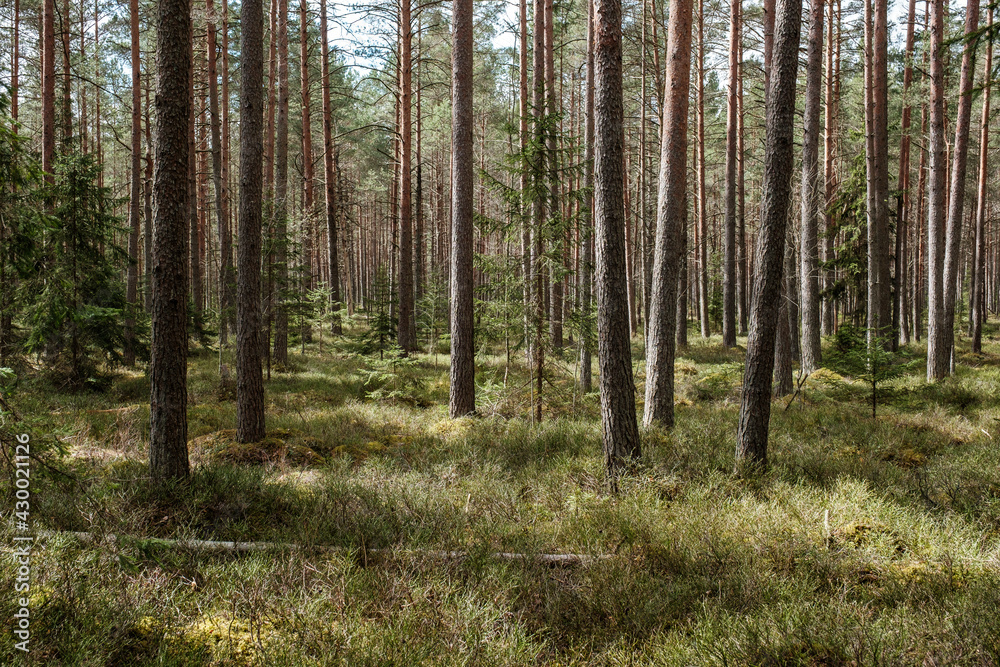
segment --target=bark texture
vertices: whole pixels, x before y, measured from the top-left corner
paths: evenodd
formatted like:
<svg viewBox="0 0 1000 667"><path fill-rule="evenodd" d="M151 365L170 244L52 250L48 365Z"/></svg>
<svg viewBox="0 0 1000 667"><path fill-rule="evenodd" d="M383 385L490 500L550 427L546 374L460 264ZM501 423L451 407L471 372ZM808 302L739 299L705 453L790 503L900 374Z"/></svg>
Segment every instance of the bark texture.
<svg viewBox="0 0 1000 667"><path fill-rule="evenodd" d="M612 489L617 491L617 479L627 461L641 456L635 405L635 388L632 373L628 321L625 263L623 168L622 21L621 0L597 0L595 12L595 183L594 198L600 389L604 463Z"/></svg>
<svg viewBox="0 0 1000 667"><path fill-rule="evenodd" d="M237 440L242 443L259 442L265 438L265 412L262 361L264 346L262 334L261 300L262 209L263 201L263 8L261 2L243 2L241 6L242 56L240 98L240 173L237 308Z"/></svg>
<svg viewBox="0 0 1000 667"><path fill-rule="evenodd" d="M781 286L786 227L791 199L791 177L793 165L793 130L802 0L777 0L775 10L774 39L771 74L766 97L766 134L761 224L756 251L755 265L757 272L752 294L748 341L737 435L736 468L738 472L766 467L775 336Z"/></svg>
<svg viewBox="0 0 1000 667"><path fill-rule="evenodd" d="M687 139L691 53L692 10L691 0L674 0L669 17L667 48L667 67L663 106L663 130L661 134L660 163L651 306L646 348L646 384L643 423L648 426L655 422L667 427L673 426L675 329L687 323L677 317L678 272L687 270L681 250L683 229L686 225Z"/></svg>
<svg viewBox="0 0 1000 667"><path fill-rule="evenodd" d="M189 471L187 444L187 266L188 239L187 234L188 205L189 135L192 44L191 9L190 0L161 0L157 8L157 37L156 62L158 74L155 101L156 142L153 192L154 206L150 379L151 383L150 432L150 471L154 480L185 478Z"/></svg>
<svg viewBox="0 0 1000 667"><path fill-rule="evenodd" d="M801 282L801 368L804 373L810 373L821 364L819 283L818 220L822 210L822 186L819 169L819 144L823 56L823 29L824 7L823 0L811 0L810 6L804 120L801 208L801 241L800 260Z"/></svg>
<svg viewBox="0 0 1000 667"><path fill-rule="evenodd" d="M452 139L453 150L452 165L452 244L451 267L451 356L449 412L453 418L468 415L475 411L473 316L473 181L474 173L473 148L473 0L454 0L453 11L454 31L453 38L452 95L453 102Z"/></svg>

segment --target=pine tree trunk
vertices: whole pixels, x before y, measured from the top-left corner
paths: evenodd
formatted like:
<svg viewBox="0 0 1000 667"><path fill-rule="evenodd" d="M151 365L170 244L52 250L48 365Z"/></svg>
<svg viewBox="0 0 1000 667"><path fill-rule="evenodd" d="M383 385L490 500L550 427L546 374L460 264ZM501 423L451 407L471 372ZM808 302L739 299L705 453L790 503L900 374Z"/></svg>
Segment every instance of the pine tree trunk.
<svg viewBox="0 0 1000 667"><path fill-rule="evenodd" d="M473 122L473 0L453 0L453 55L452 78L453 119L452 124L452 224L451 283L451 355L449 413L454 419L475 412L473 304Z"/></svg>
<svg viewBox="0 0 1000 667"><path fill-rule="evenodd" d="M523 317L526 363L530 366L533 360L532 337L532 308L531 287L532 265L531 240L532 218L529 212L529 201L533 200L531 189L531 165L528 158L529 130L529 119L532 113L528 102L528 20L526 0L520 0L519 9L520 44L519 53L519 105L520 123L519 127L521 159L520 166L520 186L519 209L522 227L521 232L521 268L523 288Z"/></svg>
<svg viewBox="0 0 1000 667"><path fill-rule="evenodd" d="M554 53L554 27L553 0L543 0L544 8L545 32L544 53L545 69L546 107L548 120L546 131L546 163L548 170L548 182L549 188L547 210L550 216L556 216L559 212L558 189L559 185L558 154L556 147L557 127L555 123L559 111L556 105ZM549 328L551 343L554 350L561 350L563 343L562 320L562 305L563 299L562 280L553 270L550 274L549 305ZM560 256L562 250L558 234L553 234L549 249L554 256Z"/></svg>
<svg viewBox="0 0 1000 667"><path fill-rule="evenodd" d="M309 21L306 0L300 0L300 71L301 105L301 139L303 174L303 181L301 283L301 291L305 297L314 286L313 248L316 236L315 221L314 173L312 148L308 36ZM303 344L312 342L312 332L308 321L303 318L301 325L301 333Z"/></svg>
<svg viewBox="0 0 1000 667"><path fill-rule="evenodd" d="M142 201L140 192L142 175L140 162L141 150L141 97L138 0L129 0L130 20L132 94L131 131L129 224L130 230L128 249L130 261L127 272L127 289L126 300L129 305L129 311L125 321L126 335L126 344L123 357L124 365L131 366L135 365L136 350L135 323L134 310L138 308L138 291L139 253L138 249Z"/></svg>
<svg viewBox="0 0 1000 667"><path fill-rule="evenodd" d="M157 31L156 152L154 182L153 293L150 375L151 391L150 422L150 472L154 480L187 477L189 470L187 451L187 254L188 248L187 227L189 199L188 176L190 159L189 140L192 40L190 0L161 0L157 7Z"/></svg>
<svg viewBox="0 0 1000 667"><path fill-rule="evenodd" d="M277 32L275 36L277 56L278 82L275 132L275 192L274 209L275 221L274 284L272 288L275 292L273 356L274 363L281 367L288 366L288 313L284 303L286 290L288 286L288 206L287 201L288 167L289 64L288 59L288 0L277 0Z"/></svg>
<svg viewBox="0 0 1000 667"><path fill-rule="evenodd" d="M401 159L400 170L399 214L400 225L399 301L398 345L407 352L416 350L416 340L414 316L413 261L411 177L412 169L412 124L411 115L412 93L412 26L410 0L404 0L401 4L399 29L401 42L400 75L400 135L401 139L400 154Z"/></svg>
<svg viewBox="0 0 1000 667"><path fill-rule="evenodd" d="M683 325L677 318L676 304L679 271L685 270L682 237L686 225L687 145L687 127L691 54L691 0L674 0L670 14L667 45L667 80L663 105L663 130L661 134L660 164L651 307L646 350L646 385L643 423L647 426L658 423L666 427L673 427L675 328Z"/></svg>
<svg viewBox="0 0 1000 667"><path fill-rule="evenodd" d="M594 194L600 390L604 462L611 488L617 492L617 480L628 460L638 458L641 454L636 415L628 325L623 216L624 195L622 187L623 143L622 44L622 13L620 0L597 0L595 14L595 186Z"/></svg>
<svg viewBox="0 0 1000 667"><path fill-rule="evenodd" d="M943 7L945 0L931 0L930 38L930 121L928 187L928 209L926 267L928 286L927 377L928 381L947 377L949 369L948 341L944 318L945 200L945 189L948 169L945 144L944 67L942 52L944 41L944 26Z"/></svg>
<svg viewBox="0 0 1000 667"><path fill-rule="evenodd" d="M531 269L531 294L533 317L532 345L535 388L535 420L540 423L542 417L542 396L544 357L543 338L545 311L543 260L543 234L546 218L545 195L546 153L544 149L545 133L545 118L544 37L545 31L544 0L535 0L534 5L533 53L533 84L532 99L534 130L533 164L531 165L533 206L532 210Z"/></svg>
<svg viewBox="0 0 1000 667"><path fill-rule="evenodd" d="M818 218L822 211L821 184L819 176L819 142L822 76L823 34L823 0L811 0L807 60L803 144L801 209L802 218L800 262L801 268L801 368L804 374L812 373L821 364L820 315L819 292Z"/></svg>
<svg viewBox="0 0 1000 667"><path fill-rule="evenodd" d="M791 199L791 180L794 144L793 131L802 0L777 0L775 15L772 72L766 95L766 138L761 223L755 263L757 274L754 282L736 449L736 471L760 469L767 465L767 451L775 338L781 287L786 227Z"/></svg>
<svg viewBox="0 0 1000 667"><path fill-rule="evenodd" d="M705 93L704 89L705 69L705 40L704 33L705 15L704 0L699 0L698 29L698 36L697 119L698 206L699 244L699 307L702 337L707 339L710 335L708 244L708 225L705 169Z"/></svg>
<svg viewBox="0 0 1000 667"><path fill-rule="evenodd" d="M189 188L188 201L189 261L191 300L195 317L199 319L202 309L203 287L201 273L201 264L198 250L199 220L199 212L200 208L197 187L197 156L195 131L196 119L194 88L195 73L193 43L192 44L190 79L192 83L189 89L189 101L190 115L188 129L189 155L188 188Z"/></svg>
<svg viewBox="0 0 1000 667"><path fill-rule="evenodd" d="M55 150L55 71L54 58L55 46L54 23L54 0L43 0L42 5L41 47L42 55L42 69L41 76L42 80L41 101L42 129L42 170L46 174L45 179L50 184L54 182L53 173Z"/></svg>
<svg viewBox="0 0 1000 667"><path fill-rule="evenodd" d="M976 44L972 37L978 30L979 0L969 0L966 14L965 33L967 41L962 60L958 108L955 129L954 149L944 257L944 317L945 355L953 372L955 364L954 332L956 305L962 283L959 279L959 267L961 259L961 240L964 211L969 138L969 130L971 123Z"/></svg>
<svg viewBox="0 0 1000 667"><path fill-rule="evenodd" d="M583 256L582 263L581 294L583 330L581 337L580 386L582 393L589 393L592 389L592 344L591 340L593 336L591 311L593 306L592 286L594 278L594 230L593 197L590 193L587 197L583 212L582 232ZM595 84L594 77L594 0L587 0L585 105L586 109L585 134L585 192L593 193L594 179L595 112L594 105Z"/></svg>
<svg viewBox="0 0 1000 667"><path fill-rule="evenodd" d="M913 75L914 26L915 22L916 0L909 1L905 49L905 61L903 81L903 106L901 114L901 134L899 168L897 183L900 193L897 200L897 243L895 281L896 294L893 306L894 310L894 319L899 325L898 343L908 344L910 335L908 301L906 297L908 289L907 271L908 265L908 254L906 242L909 234L909 223L911 216L910 173L910 148L911 142L910 131L912 110L909 98Z"/></svg>
<svg viewBox="0 0 1000 667"><path fill-rule="evenodd" d="M867 327L869 341L890 336L891 314L890 255L888 214L887 43L887 0L865 0L866 18L865 22L866 36L865 60L866 82L866 102L865 106L867 193L866 205L868 229L868 272Z"/></svg>
<svg viewBox="0 0 1000 667"><path fill-rule="evenodd" d="M983 97L980 130L980 151L979 174L977 192L975 242L971 292L972 336L972 353L982 353L982 330L986 315L985 298L987 236L986 219L986 199L987 199L989 124L993 45L991 40L987 44L984 71ZM993 8L989 7L988 25L992 27L993 21Z"/></svg>
<svg viewBox="0 0 1000 667"><path fill-rule="evenodd" d="M831 233L836 223L831 210L837 190L835 167L836 123L836 99L834 95L835 69L834 65L835 39L839 39L839 34L835 35L834 28L834 0L829 0L828 5L829 9L827 30L825 98L824 111L824 176L825 192L824 196L825 208L824 220L825 224L825 238L823 244L823 261L830 264L834 259L834 240ZM835 327L836 302L828 294L821 302L821 335L833 335ZM824 290L830 291L835 283L834 269L827 268L822 271Z"/></svg>
<svg viewBox="0 0 1000 667"><path fill-rule="evenodd" d="M333 122L330 95L329 52L327 19L327 7L325 2L321 2L321 18L322 56L321 70L323 99L322 104L324 143L324 169L329 272L330 306L334 313L331 328L332 334L337 335L343 331L340 317L336 313L341 308L341 299L340 286L341 278L339 253L337 179L334 163L335 148L332 136L333 132L332 128Z"/></svg>
<svg viewBox="0 0 1000 667"><path fill-rule="evenodd" d="M219 106L217 60L216 50L217 44L213 0L205 0L208 18L207 33L207 57L212 169L216 213L221 255L219 340L219 344L225 346L228 341L229 326L231 319L229 312L232 308L232 252L228 221L228 192L223 175L222 133Z"/></svg>
<svg viewBox="0 0 1000 667"><path fill-rule="evenodd" d="M737 160L737 96L738 58L740 38L741 2L731 2L730 24L729 85L728 91L726 152L723 239L723 347L730 348L736 345L737 326L736 315L736 242Z"/></svg>
<svg viewBox="0 0 1000 667"><path fill-rule="evenodd" d="M261 279L263 180L262 176L264 107L263 82L263 10L261 2L243 2L241 6L240 24L241 28L240 180L239 217L236 351L237 393L237 440L242 443L259 442L265 438L265 410L262 365L264 342L262 338Z"/></svg>

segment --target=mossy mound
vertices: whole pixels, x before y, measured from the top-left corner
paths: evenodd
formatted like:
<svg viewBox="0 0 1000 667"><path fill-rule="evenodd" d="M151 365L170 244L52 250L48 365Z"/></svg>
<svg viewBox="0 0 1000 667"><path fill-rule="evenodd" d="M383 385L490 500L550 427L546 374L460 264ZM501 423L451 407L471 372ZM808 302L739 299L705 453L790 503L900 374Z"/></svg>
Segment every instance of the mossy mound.
<svg viewBox="0 0 1000 667"><path fill-rule="evenodd" d="M275 429L269 432L263 441L252 443L241 443L236 440L236 432L233 428L214 432L195 439L191 442L193 448L201 451L206 460L243 464L286 463L297 465L316 465L323 462L323 457L316 450L320 445L319 441L292 429Z"/></svg>

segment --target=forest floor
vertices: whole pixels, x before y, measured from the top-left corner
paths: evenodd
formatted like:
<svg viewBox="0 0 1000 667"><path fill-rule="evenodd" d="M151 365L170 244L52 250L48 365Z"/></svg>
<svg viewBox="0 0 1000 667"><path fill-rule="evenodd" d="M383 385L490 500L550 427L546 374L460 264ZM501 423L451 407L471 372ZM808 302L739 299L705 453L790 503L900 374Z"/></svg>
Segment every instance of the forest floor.
<svg viewBox="0 0 1000 667"><path fill-rule="evenodd" d="M732 476L742 354L694 337L677 361L677 427L643 431L643 458L623 480L617 497L604 490L597 394L580 395L573 385L574 362L550 360L540 425L529 420L530 381L519 359L482 355L478 360L478 418L447 419L447 357L422 355L394 366L313 343L266 383L268 441L255 447L234 445L235 406L231 383L219 383L219 357L207 350L190 360L189 375L190 482L160 489L148 483L148 379L141 373L120 373L103 393L62 393L41 377L22 379L10 399L32 437L31 526L38 538L32 561L30 663L52 665L514 665L955 665L1000 664L1000 346L994 337L979 356L960 341L957 374L941 383L925 383L921 344L904 349L905 373L884 387L876 419L870 416L870 387L831 367L805 380L796 398L775 400L771 419L770 470L758 479ZM14 662L15 568L8 553L0 570L0 664ZM278 542L275 550L209 552L166 539ZM601 557L564 567L538 562L536 554L579 554ZM3 478L4 517L15 501L8 461ZM0 542L15 545L13 521L2 523ZM642 397L641 343L636 342L638 400ZM527 554L524 560L497 558L496 552ZM68 531L91 533L85 542Z"/></svg>

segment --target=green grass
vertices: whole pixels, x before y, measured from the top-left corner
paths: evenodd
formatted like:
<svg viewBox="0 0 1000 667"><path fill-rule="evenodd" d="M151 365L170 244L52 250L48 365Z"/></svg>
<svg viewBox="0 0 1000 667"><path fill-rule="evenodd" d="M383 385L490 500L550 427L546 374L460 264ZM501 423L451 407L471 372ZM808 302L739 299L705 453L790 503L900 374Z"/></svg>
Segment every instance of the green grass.
<svg viewBox="0 0 1000 667"><path fill-rule="evenodd" d="M769 472L744 480L732 475L742 353L694 337L677 361L677 427L643 432L644 459L624 478L619 496L606 494L601 461L598 396L574 389L572 355L549 360L544 421L535 425L528 416L531 385L518 353L509 369L502 354L479 359L481 418L447 419L447 359L419 356L391 400L371 400L370 362L335 351L293 353L289 372L274 373L267 384L268 442L246 450L231 443L236 404L218 379L218 358L207 354L193 358L189 370L191 481L163 489L148 484L148 381L140 374L120 375L106 394L61 394L37 380L24 379L14 400L41 446L46 432L58 435L69 453L45 455L67 477L34 463L32 517L35 529L112 533L129 537L101 547L54 535L36 552L32 588L32 655L35 664L102 665L452 665L547 664L604 665L828 665L999 664L1000 650L1000 470L995 457L1000 433L1000 350L992 340L984 356L961 352L955 377L927 385L920 364L885 388L876 420L871 420L867 387L828 370L806 381L798 398L773 403ZM303 545L303 550L212 555L167 545L153 538L265 541ZM5 564L0 583L0 663L13 660L14 570ZM605 554L589 566L562 568L491 557L494 552ZM12 481L5 474L3 498L12 507ZM466 552L463 559L441 559L441 550ZM0 537L8 545L14 532L5 521ZM918 360L924 350L915 346L905 353ZM637 354L640 397L643 365Z"/></svg>

